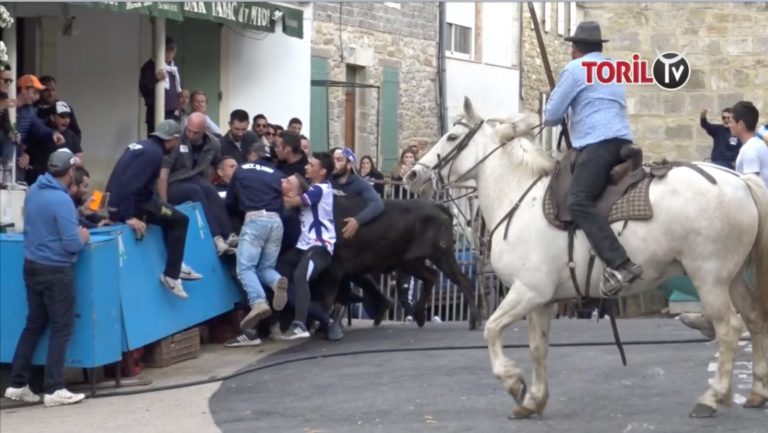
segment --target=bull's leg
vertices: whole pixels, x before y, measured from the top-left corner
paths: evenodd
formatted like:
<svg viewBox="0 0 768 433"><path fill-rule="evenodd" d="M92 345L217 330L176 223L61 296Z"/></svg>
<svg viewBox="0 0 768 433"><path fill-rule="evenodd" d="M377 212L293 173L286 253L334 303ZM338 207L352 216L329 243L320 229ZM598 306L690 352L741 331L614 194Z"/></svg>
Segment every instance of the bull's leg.
<svg viewBox="0 0 768 433"><path fill-rule="evenodd" d="M471 280L464 274L460 270L452 249L439 249L434 256L429 258L440 271L459 287L467 302L470 310L469 327L470 330L479 329L482 323L482 316L475 300L475 295ZM481 305L485 303L485 298L482 292L479 297Z"/></svg>
<svg viewBox="0 0 768 433"><path fill-rule="evenodd" d="M438 275L435 270L427 266L425 260L417 260L405 263L401 269L408 274L422 281L423 283L423 288L419 297L414 306L414 317L419 327L423 327L426 321L426 301L430 298L436 280Z"/></svg>

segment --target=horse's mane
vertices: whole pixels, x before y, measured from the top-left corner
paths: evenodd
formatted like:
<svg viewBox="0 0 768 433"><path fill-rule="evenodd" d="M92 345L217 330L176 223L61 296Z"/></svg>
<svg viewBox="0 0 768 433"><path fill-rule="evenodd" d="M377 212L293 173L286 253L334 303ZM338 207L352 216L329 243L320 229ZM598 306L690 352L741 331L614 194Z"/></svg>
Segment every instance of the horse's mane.
<svg viewBox="0 0 768 433"><path fill-rule="evenodd" d="M549 155L539 146L535 144L534 129L537 125L537 116L530 113L521 113L515 117L496 121L498 124L495 129L496 135L500 143L508 143L504 146L507 154L518 164L525 168L530 170L532 175L537 176L551 174L554 170L556 164L553 158Z"/></svg>

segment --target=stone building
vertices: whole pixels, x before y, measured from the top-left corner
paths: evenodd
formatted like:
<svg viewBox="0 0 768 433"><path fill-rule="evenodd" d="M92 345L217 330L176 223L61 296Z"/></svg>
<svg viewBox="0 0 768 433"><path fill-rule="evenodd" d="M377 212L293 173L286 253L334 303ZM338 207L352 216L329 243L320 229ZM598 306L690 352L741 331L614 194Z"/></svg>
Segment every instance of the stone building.
<svg viewBox="0 0 768 433"><path fill-rule="evenodd" d="M314 7L314 26L312 34L312 76L311 125L313 149L322 149L335 146L353 147L359 156L370 154L385 171L391 168L399 156L399 149L424 142L434 143L439 135L439 112L437 100L437 58L438 8L436 3L317 3Z"/></svg>
<svg viewBox="0 0 768 433"><path fill-rule="evenodd" d="M634 52L652 63L658 52L673 51L684 54L691 65L692 73L688 83L681 90L667 91L653 85L628 85L628 111L635 141L643 147L647 161L664 157L687 160L704 160L710 156L712 140L699 126L699 112L708 108L710 122L719 124L720 110L742 99L753 101L761 112L761 122L765 123L768 116L768 29L764 24L768 16L768 3L579 3L570 26L573 30L580 20L597 20L601 25L604 37L610 40L604 47L604 53L610 58L630 60ZM525 7L523 22L523 71L521 105L524 109L540 112L541 99L536 100L536 93L547 90L535 38ZM551 31L544 34L555 77L570 58L570 45L562 40L563 35ZM558 18L558 10L573 11L574 6L558 7L559 2L537 3L537 9L545 11L540 15L551 17L553 27Z"/></svg>

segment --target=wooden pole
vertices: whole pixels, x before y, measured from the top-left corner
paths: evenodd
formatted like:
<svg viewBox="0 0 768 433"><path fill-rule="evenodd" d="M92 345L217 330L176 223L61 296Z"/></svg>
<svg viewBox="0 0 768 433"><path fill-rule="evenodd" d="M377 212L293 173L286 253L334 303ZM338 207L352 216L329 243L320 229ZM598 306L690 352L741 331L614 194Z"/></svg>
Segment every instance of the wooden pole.
<svg viewBox="0 0 768 433"><path fill-rule="evenodd" d="M555 82L551 67L547 54L541 30L533 2L528 1L528 6L537 40L545 73L549 86L551 92L555 86ZM562 125L563 137L565 141L567 149L570 150L572 146L570 140L567 127L567 122L563 120Z"/></svg>

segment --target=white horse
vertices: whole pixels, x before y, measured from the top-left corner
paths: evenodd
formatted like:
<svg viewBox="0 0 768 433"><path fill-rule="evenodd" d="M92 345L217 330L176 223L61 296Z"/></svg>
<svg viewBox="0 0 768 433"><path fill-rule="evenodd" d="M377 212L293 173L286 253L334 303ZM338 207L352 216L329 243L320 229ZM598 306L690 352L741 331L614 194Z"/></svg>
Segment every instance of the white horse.
<svg viewBox="0 0 768 433"><path fill-rule="evenodd" d="M484 122L475 112L469 99L464 100L464 117L423 156L406 178L412 188L423 188L431 181L445 186L468 179L476 180L481 211L489 227L494 227L520 198L538 176L545 176L530 191L511 220L506 238L503 227L492 235L490 258L493 270L511 289L486 324L485 331L493 372L518 403L511 414L522 419L544 411L549 396L546 361L552 302L577 297L568 271L567 233L550 226L542 213L542 202L555 162L532 142L531 130L537 121L537 116L525 113L495 127ZM690 168L677 168L651 183L650 196L655 216L648 221L630 221L620 238L629 256L645 270L642 278L623 290L623 294L632 294L655 288L668 277L686 272L698 290L704 316L714 323L719 347L718 366L712 385L699 399L690 415L694 417L713 416L719 406L729 406L732 400L731 381L738 335L740 313L751 335L754 361L753 386L745 407L763 407L768 399L768 191L757 176L742 176L705 164L700 165L718 181L715 186ZM533 365L531 388L527 389L520 368L503 354L501 333L508 325L526 316L528 321L530 351ZM574 257L579 282L585 281L590 246L580 231L576 238ZM597 288L604 265L598 259L590 286ZM758 283L752 288L744 277L745 271L751 265ZM622 224L616 223L612 227L617 232Z"/></svg>

